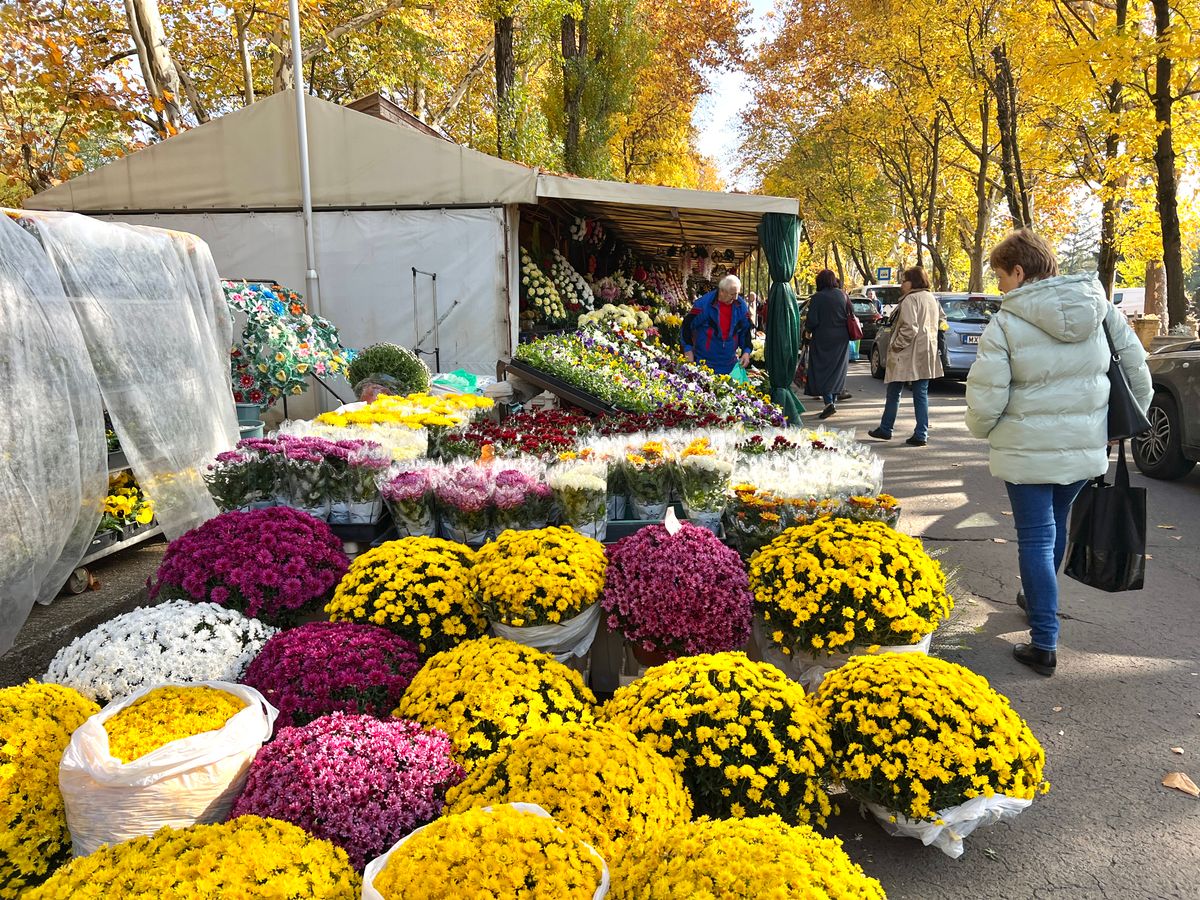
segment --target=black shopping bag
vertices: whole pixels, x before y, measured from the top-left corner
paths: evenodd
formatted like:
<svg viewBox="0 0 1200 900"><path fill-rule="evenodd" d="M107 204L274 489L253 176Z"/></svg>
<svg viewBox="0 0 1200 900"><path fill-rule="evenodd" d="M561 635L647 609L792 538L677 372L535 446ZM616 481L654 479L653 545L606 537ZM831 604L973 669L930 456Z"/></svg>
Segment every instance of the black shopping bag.
<svg viewBox="0 0 1200 900"><path fill-rule="evenodd" d="M1115 481L1110 485L1102 475L1084 487L1072 508L1065 572L1068 576L1087 585L1109 592L1141 590L1144 584L1147 519L1146 488L1131 488L1123 441L1121 441Z"/></svg>

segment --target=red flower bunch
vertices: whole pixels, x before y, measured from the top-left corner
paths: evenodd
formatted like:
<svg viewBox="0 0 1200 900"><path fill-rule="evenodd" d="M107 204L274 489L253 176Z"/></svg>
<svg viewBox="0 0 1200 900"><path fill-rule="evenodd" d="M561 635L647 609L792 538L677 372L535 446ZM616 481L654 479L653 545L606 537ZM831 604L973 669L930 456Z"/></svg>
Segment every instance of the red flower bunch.
<svg viewBox="0 0 1200 900"><path fill-rule="evenodd" d="M148 579L149 597L214 602L276 626L288 627L304 612L319 607L346 573L349 563L340 543L327 524L302 511L288 507L272 507L258 510L225 512L170 542L157 572L157 580Z"/></svg>
<svg viewBox="0 0 1200 900"><path fill-rule="evenodd" d="M241 682L258 690L279 712L279 726L301 726L332 712L367 714L378 717L388 717L420 667L417 646L385 628L348 622L315 622L278 633L267 642L245 672Z"/></svg>
<svg viewBox="0 0 1200 900"><path fill-rule="evenodd" d="M602 417L596 424L596 432L603 436L615 436L635 433L682 428L724 428L740 424L741 420L735 416L725 416L715 413L697 414L678 404L668 404L647 413L620 412Z"/></svg>
<svg viewBox="0 0 1200 900"><path fill-rule="evenodd" d="M448 438L445 444L458 454L478 457L486 445L491 445L498 456L516 453L547 459L552 459L562 452L572 449L578 437L590 434L593 429L593 420L586 415L566 410L547 410L539 413L522 412L510 417L502 424L486 421L481 421Z"/></svg>
<svg viewBox="0 0 1200 900"><path fill-rule="evenodd" d="M645 650L663 652L670 658L743 649L749 638L753 601L746 572L736 551L724 545L710 530L686 524L672 536L662 524L644 527L608 548L609 562L601 605L608 614L608 626Z"/></svg>

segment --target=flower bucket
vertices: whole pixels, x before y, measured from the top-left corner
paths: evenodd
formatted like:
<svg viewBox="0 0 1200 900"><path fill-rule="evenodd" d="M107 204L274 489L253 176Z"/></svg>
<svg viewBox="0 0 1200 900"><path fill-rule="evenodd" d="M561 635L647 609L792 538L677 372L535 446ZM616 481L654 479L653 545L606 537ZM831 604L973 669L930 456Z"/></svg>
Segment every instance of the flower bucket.
<svg viewBox="0 0 1200 900"><path fill-rule="evenodd" d="M262 438L264 433L264 423L260 420L253 422L243 422L239 421L239 437L243 440L251 438Z"/></svg>
<svg viewBox="0 0 1200 900"><path fill-rule="evenodd" d="M262 408L257 404L249 404L239 403L235 404L237 419L240 425L253 424L261 424L261 416Z"/></svg>
<svg viewBox="0 0 1200 900"><path fill-rule="evenodd" d="M871 802L863 804L874 816L886 832L893 836L917 838L926 846L934 846L951 858L959 858L964 852L963 840L977 829L1014 818L1031 805L1032 800L1015 798L998 793L988 797L975 797L960 805L939 811L938 816L941 824L927 821L913 821L903 815Z"/></svg>
<svg viewBox="0 0 1200 900"><path fill-rule="evenodd" d="M684 509L688 521L692 524L710 531L719 537L723 531L721 524L723 513L719 511L713 512L709 511L691 510L685 504Z"/></svg>
<svg viewBox="0 0 1200 900"><path fill-rule="evenodd" d="M482 546L489 539L490 529L486 528L482 530L472 530L460 527L449 521L443 520L441 527L442 537L447 540L474 547Z"/></svg>
<svg viewBox="0 0 1200 900"><path fill-rule="evenodd" d="M638 520L658 522L662 520L669 505L666 501L658 502L644 502L633 496L630 500L634 519Z"/></svg>
<svg viewBox="0 0 1200 900"><path fill-rule="evenodd" d="M434 537L439 533L436 519L432 511L425 510L419 515L400 515L397 505L391 504L392 514L400 537Z"/></svg>
<svg viewBox="0 0 1200 900"><path fill-rule="evenodd" d="M909 645L878 646L873 652L868 647L856 648L851 652L843 654L830 654L815 660L811 657L785 654L771 643L765 625L759 617L755 616L752 627L754 640L758 647L764 661L772 664L790 678L802 684L808 693L816 693L826 674L841 667L853 656L893 653L917 653L928 654L931 645L932 633L915 644Z"/></svg>
<svg viewBox="0 0 1200 900"><path fill-rule="evenodd" d="M495 635L553 655L561 664L575 657L583 657L589 652L596 635L600 619L601 608L599 603L594 603L585 610L572 618L558 624L518 627L507 626L498 622L491 622L491 631Z"/></svg>
<svg viewBox="0 0 1200 900"><path fill-rule="evenodd" d="M571 527L581 534L602 542L606 539L607 533L608 519L605 517L588 522L579 524L572 524Z"/></svg>
<svg viewBox="0 0 1200 900"><path fill-rule="evenodd" d="M285 504L270 504L273 505L286 505L305 512L322 521L329 521L331 505L329 499L327 499L317 506L307 506L295 501L290 501Z"/></svg>
<svg viewBox="0 0 1200 900"><path fill-rule="evenodd" d="M615 521L625 519L627 514L627 499L625 495L621 494L607 494L608 521Z"/></svg>
<svg viewBox="0 0 1200 900"><path fill-rule="evenodd" d="M382 517L383 507L382 497L377 497L372 500L359 502L340 500L331 504L330 519L330 524L361 524L368 525L375 524Z"/></svg>

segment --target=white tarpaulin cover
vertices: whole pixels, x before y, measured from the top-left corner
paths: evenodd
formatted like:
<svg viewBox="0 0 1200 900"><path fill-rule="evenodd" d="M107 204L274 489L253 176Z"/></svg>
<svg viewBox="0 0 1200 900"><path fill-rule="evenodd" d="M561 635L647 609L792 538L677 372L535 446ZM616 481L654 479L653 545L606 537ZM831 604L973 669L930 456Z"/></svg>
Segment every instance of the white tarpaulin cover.
<svg viewBox="0 0 1200 900"><path fill-rule="evenodd" d="M217 514L203 479L204 468L217 453L234 445L238 435L226 358L233 328L208 248L190 236L105 223L74 214L0 214L0 289L5 401L0 419L6 457L0 499L7 509L7 532L19 545L5 550L0 566L0 651L10 646L33 601L52 599L84 553L99 520L107 471L101 397L138 483L154 503L158 521L169 538L176 536Z"/></svg>
<svg viewBox="0 0 1200 900"><path fill-rule="evenodd" d="M95 376L82 335L54 269L35 238L0 211L0 455L0 514L5 526L0 531L0 653L9 648L35 600L53 598L84 554L98 525L107 484L103 413Z"/></svg>
<svg viewBox="0 0 1200 900"><path fill-rule="evenodd" d="M383 340L433 352L432 282L428 276L418 275L415 322L412 267L437 274L437 296L440 318L441 369L448 372L460 368L483 375L493 374L497 358L511 351L510 314L504 267L505 212L502 208L318 212L313 215L321 278L321 313L337 325L343 345L358 349ZM112 220L178 230L197 235L206 242L223 278L273 280L303 292L305 266L302 221L298 213L115 215ZM289 413L294 416L305 412L305 398L289 398ZM328 405L332 400L316 385L308 393ZM349 400L350 388L340 381L331 385ZM433 367L433 356L422 356Z"/></svg>

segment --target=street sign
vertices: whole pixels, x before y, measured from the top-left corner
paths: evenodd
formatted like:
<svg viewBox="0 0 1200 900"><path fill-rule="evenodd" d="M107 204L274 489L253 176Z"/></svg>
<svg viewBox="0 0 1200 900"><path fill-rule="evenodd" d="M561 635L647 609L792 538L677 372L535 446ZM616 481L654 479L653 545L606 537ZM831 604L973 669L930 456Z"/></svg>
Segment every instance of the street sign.
<svg viewBox="0 0 1200 900"><path fill-rule="evenodd" d="M876 275L878 282L883 283L890 282L892 277L892 267L878 267Z"/></svg>

